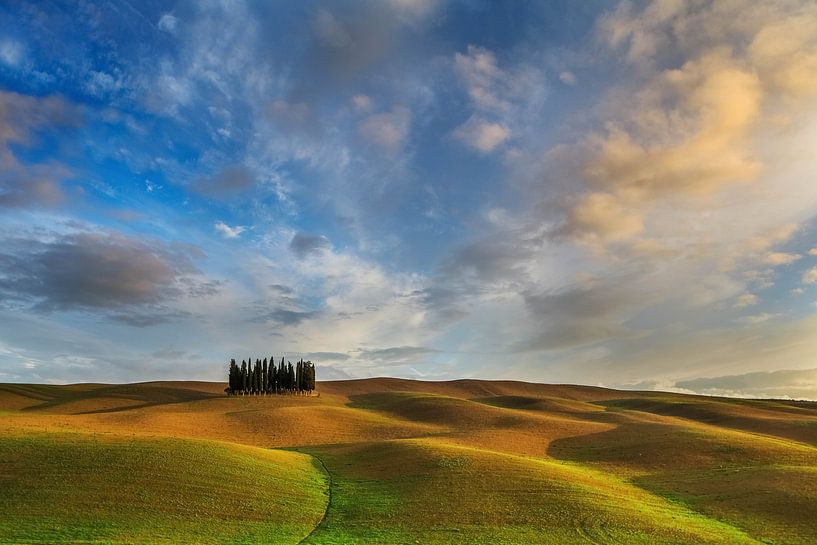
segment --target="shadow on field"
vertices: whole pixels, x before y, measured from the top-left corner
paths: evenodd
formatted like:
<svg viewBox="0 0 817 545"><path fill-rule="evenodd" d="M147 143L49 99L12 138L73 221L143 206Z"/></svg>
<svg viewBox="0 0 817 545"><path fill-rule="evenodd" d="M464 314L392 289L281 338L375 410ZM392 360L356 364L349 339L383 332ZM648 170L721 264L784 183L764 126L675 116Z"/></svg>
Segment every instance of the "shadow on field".
<svg viewBox="0 0 817 545"><path fill-rule="evenodd" d="M217 394L186 388L160 386L145 384L129 384L127 385L78 385L71 387L57 387L45 385L8 385L0 386L0 391L31 399L39 403L22 408L21 411L27 412L59 409L68 407L71 414L89 414L110 413L221 397ZM84 411L82 406L95 407ZM114 406L105 406L102 400Z"/></svg>

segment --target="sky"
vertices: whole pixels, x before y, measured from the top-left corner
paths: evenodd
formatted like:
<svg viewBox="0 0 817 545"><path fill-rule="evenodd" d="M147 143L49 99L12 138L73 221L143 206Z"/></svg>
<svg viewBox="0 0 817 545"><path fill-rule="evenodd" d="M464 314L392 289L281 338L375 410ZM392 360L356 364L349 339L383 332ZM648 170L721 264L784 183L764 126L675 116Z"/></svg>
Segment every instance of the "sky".
<svg viewBox="0 0 817 545"><path fill-rule="evenodd" d="M705 0L494 2L479 0L100 2L12 2L0 4L0 382L119 382L185 379L224 380L228 358L283 356L316 361L319 380L384 376L439 380L462 378L511 379L731 395L817 398L817 3L797 0Z"/></svg>

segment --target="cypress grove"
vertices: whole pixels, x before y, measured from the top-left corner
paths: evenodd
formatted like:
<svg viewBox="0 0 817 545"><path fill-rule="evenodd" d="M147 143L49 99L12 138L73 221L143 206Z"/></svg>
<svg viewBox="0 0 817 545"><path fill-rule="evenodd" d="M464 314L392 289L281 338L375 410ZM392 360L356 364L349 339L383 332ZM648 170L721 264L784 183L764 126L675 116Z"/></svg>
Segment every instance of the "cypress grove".
<svg viewBox="0 0 817 545"><path fill-rule="evenodd" d="M310 361L299 360L294 366L282 356L280 362L277 366L273 356L268 359L243 360L239 366L235 359L230 360L228 368L228 386L225 390L226 395L258 395L277 394L310 395L315 388L315 365Z"/></svg>

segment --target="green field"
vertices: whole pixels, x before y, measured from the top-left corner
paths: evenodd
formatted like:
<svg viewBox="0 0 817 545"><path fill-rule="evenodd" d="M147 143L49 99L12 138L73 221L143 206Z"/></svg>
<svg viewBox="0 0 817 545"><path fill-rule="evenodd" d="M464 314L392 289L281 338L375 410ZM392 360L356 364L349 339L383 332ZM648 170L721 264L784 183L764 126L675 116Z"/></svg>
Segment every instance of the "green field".
<svg viewBox="0 0 817 545"><path fill-rule="evenodd" d="M0 446L0 535L5 543L39 543L295 543L309 532L322 517L328 497L326 477L307 455L194 440L103 438L76 433L31 434L1 438Z"/></svg>
<svg viewBox="0 0 817 545"><path fill-rule="evenodd" d="M427 382L375 379L318 384L319 396L224 397L215 383L164 383L64 386L0 385L0 543L210 543L407 544L736 543L808 544L817 542L817 410L810 404L720 399L674 394L622 392L588 387L481 381Z"/></svg>

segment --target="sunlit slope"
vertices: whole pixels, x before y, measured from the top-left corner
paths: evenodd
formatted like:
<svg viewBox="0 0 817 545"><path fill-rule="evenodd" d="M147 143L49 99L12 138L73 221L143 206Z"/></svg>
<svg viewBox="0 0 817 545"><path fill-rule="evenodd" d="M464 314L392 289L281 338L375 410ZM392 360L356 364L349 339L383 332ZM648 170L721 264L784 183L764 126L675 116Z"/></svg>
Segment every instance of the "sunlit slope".
<svg viewBox="0 0 817 545"><path fill-rule="evenodd" d="M582 418L576 413L531 411L504 408L487 402L482 398L471 400L444 395L415 392L383 392L350 396L351 406L391 416L402 421L417 423L442 425L443 429L436 435L447 439L449 443L529 455L545 456L551 442L560 438L597 433L611 429L611 425ZM569 400L565 402L588 408L591 413L604 410L585 402ZM496 399L506 399L505 395Z"/></svg>
<svg viewBox="0 0 817 545"><path fill-rule="evenodd" d="M310 449L325 462L333 477L333 494L327 520L306 543L316 544L442 544L451 543L520 545L582 543L684 544L691 543L757 543L739 530L705 517L642 490L618 478L572 464L510 455L472 448L451 446L441 440L394 440L372 444Z"/></svg>
<svg viewBox="0 0 817 545"><path fill-rule="evenodd" d="M150 383L108 386L96 385L49 386L37 385L0 385L0 410L14 417L0 423L0 427L57 431L77 428L118 433L135 433L166 436L215 439L265 447L285 447L311 444L355 442L423 435L441 430L440 425L399 421L377 412L356 410L327 396L261 396L231 397L214 393L221 385L191 382L187 383Z"/></svg>
<svg viewBox="0 0 817 545"><path fill-rule="evenodd" d="M320 382L317 396L223 396L223 384L199 382L159 382L124 385L83 384L66 386L0 385L0 437L51 439L44 451L81 431L109 444L125 438L134 443L186 438L185 444L233 445L253 456L266 451L242 446L293 448L322 457L336 482L329 519L309 538L312 543L629 543L736 543L756 541L780 544L817 544L817 404L716 398L653 392L625 392L593 387L470 380L427 382L396 379ZM192 543L178 534L190 518L178 516L168 530L179 543ZM94 506L77 501L74 514L90 517ZM0 464L5 479L19 470ZM106 514L99 522L103 527L119 520ZM220 516L231 522L235 514L228 507ZM283 520L271 517L271 528Z"/></svg>
<svg viewBox="0 0 817 545"><path fill-rule="evenodd" d="M648 394L633 398L623 398L599 403L600 405L614 409L630 409L662 415L674 416L723 427L776 436L817 445L817 404L812 403L764 400L746 400L658 394Z"/></svg>
<svg viewBox="0 0 817 545"><path fill-rule="evenodd" d="M805 544L814 543L817 538L817 449L808 444L754 432L747 432L676 416L659 416L654 413L617 409L612 413L619 424L602 433L558 439L552 443L549 454L555 458L572 461L616 475L629 476L633 484L714 519L739 527L754 537L768 543Z"/></svg>
<svg viewBox="0 0 817 545"><path fill-rule="evenodd" d="M241 543L297 543L322 517L327 498L325 476L311 457L301 454L210 442L163 439L100 438L80 433L4 435L0 438L0 543L110 543L114 544Z"/></svg>

